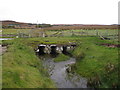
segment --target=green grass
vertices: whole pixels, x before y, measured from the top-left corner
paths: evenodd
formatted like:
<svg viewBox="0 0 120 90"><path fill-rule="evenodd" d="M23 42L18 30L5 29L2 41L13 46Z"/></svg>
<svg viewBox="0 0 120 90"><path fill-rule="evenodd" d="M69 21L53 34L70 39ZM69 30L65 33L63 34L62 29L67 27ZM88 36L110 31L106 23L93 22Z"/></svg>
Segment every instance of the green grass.
<svg viewBox="0 0 120 90"><path fill-rule="evenodd" d="M6 34L10 34L17 35L19 33L23 33L28 36L33 37L39 37L40 36L40 32L46 31L45 32L47 35L49 37L54 34L58 32L59 33L55 35L58 37L63 37L59 35L62 31L62 35L66 37L73 36L73 35L78 36L95 36L99 35L113 39L119 40L118 39L118 35L117 37L118 33L118 30L114 29L116 30L112 29L108 29L104 30L106 29L98 30L100 29L96 30L81 30L83 29L79 30L53 30L39 29L3 29L2 35L3 33L3 35Z"/></svg>
<svg viewBox="0 0 120 90"><path fill-rule="evenodd" d="M3 79L3 83L2 81L3 88L54 88L55 86L54 84L49 77L48 73L46 71L43 67L41 61L35 54L32 48L31 47L24 44L17 39L18 40L13 40L12 44L9 47L7 51L3 56L3 74L2 72Z"/></svg>
<svg viewBox="0 0 120 90"><path fill-rule="evenodd" d="M1 29L3 30L2 33L3 34L17 34L21 32L22 32L26 33L30 31L30 29Z"/></svg>
<svg viewBox="0 0 120 90"><path fill-rule="evenodd" d="M82 36L87 36L85 35L90 36L96 36L98 32L99 35L105 36L116 35L118 34L118 30L114 29L116 30L112 29L105 29L107 30L103 29L99 30L100 29L96 30L84 30L80 29L82 30L62 30L64 36L71 36L73 32L75 35ZM59 31L61 32L61 30L56 30L58 31L52 30L48 31L45 32L48 34L52 34L56 32L60 32Z"/></svg>
<svg viewBox="0 0 120 90"><path fill-rule="evenodd" d="M48 37L44 38L42 37L38 37L40 38L28 38L24 39L24 43L34 48L35 48L40 44L58 44L62 45L69 44L69 42L76 42L77 38L75 37L76 38L72 37L50 37L52 38ZM23 40L22 38L21 41Z"/></svg>
<svg viewBox="0 0 120 90"><path fill-rule="evenodd" d="M54 60L55 62L59 62L68 60L70 57L66 55L62 54L59 54Z"/></svg>
<svg viewBox="0 0 120 90"><path fill-rule="evenodd" d="M76 58L77 58L76 69L75 71L79 74L84 77L87 77L88 79L93 78L99 77L101 82L102 82L102 85L100 86L96 86L99 87L112 87L113 84L118 85L118 48L113 48L102 46L100 46L100 43L115 43L111 41L106 41L98 39L94 37L91 38L83 38L80 44L75 50L73 53ZM110 70L112 69L107 67L109 67L108 65L110 64L114 66L113 70Z"/></svg>

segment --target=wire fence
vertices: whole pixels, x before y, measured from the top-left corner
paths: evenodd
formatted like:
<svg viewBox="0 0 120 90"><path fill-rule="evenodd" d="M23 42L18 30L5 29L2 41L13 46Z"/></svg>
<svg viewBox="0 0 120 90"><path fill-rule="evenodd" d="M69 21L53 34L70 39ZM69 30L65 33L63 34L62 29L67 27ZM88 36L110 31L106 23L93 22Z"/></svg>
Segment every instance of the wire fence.
<svg viewBox="0 0 120 90"><path fill-rule="evenodd" d="M17 31L13 34L8 34L3 36L7 37L6 36L10 37L11 35L11 37L22 38L26 38L41 37L67 37L78 36L82 37L80 36L96 36L104 39L108 38L106 39L113 39L117 40L118 38L118 30L116 29L105 29L107 30L103 29L99 30L100 29L90 30L86 29L85 31L85 29L75 30L49 30L41 29L40 27L40 29L22 30L15 30Z"/></svg>

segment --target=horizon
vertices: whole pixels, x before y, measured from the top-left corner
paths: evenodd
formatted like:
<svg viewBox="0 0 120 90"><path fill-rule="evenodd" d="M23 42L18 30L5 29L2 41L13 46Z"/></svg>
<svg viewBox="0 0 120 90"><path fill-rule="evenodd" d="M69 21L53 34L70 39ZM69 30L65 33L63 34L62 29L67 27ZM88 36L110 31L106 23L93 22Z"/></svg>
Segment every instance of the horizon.
<svg viewBox="0 0 120 90"><path fill-rule="evenodd" d="M1 22L4 21L11 21L21 23L25 23L38 24L49 24L51 23L39 23L35 22L37 23L25 22L21 22L13 20L0 20ZM118 25L120 24L77 24L79 25ZM77 25L76 23L70 24L58 23L59 24L50 24L52 25Z"/></svg>

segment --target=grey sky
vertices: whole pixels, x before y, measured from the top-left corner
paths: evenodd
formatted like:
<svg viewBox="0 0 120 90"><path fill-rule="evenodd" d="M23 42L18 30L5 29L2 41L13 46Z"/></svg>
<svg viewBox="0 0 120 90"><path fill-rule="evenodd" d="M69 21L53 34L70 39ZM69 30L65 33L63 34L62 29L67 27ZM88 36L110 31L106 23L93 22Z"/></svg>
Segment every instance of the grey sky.
<svg viewBox="0 0 120 90"><path fill-rule="evenodd" d="M42 23L59 24L117 24L118 22L118 1L120 0L0 0L0 11L1 11L0 15L0 19L3 20L13 20L22 22L26 22L35 23L38 21L38 23Z"/></svg>

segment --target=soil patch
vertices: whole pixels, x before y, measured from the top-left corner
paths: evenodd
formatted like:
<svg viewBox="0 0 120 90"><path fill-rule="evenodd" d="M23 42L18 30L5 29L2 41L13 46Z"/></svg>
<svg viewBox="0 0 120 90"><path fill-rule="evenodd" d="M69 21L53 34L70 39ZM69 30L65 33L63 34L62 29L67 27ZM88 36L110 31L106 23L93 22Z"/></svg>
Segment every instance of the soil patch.
<svg viewBox="0 0 120 90"><path fill-rule="evenodd" d="M116 47L120 48L120 44L115 45L117 44L115 44L111 44L105 43L100 45L105 46L115 48Z"/></svg>

